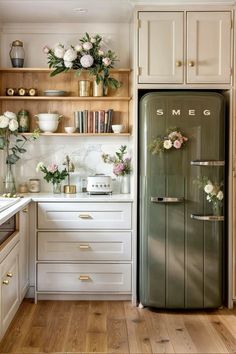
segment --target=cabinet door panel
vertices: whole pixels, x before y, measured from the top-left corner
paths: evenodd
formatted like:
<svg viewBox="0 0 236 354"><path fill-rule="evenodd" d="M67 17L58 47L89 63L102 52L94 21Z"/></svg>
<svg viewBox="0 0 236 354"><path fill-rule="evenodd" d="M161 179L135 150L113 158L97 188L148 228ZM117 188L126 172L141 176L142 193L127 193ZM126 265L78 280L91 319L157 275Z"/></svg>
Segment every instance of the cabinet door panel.
<svg viewBox="0 0 236 354"><path fill-rule="evenodd" d="M183 83L183 12L140 12L139 17L141 22L141 26L139 30L139 66L141 69L141 73L139 77L139 83Z"/></svg>
<svg viewBox="0 0 236 354"><path fill-rule="evenodd" d="M230 47L231 41L231 12L187 12L187 83L230 83L231 75L230 71L231 63Z"/></svg>

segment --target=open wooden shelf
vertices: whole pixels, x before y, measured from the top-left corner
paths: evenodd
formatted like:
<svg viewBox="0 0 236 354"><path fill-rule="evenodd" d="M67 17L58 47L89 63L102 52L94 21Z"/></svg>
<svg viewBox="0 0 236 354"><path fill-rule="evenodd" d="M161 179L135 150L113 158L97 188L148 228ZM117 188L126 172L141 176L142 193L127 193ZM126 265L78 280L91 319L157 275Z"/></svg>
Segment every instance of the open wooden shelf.
<svg viewBox="0 0 236 354"><path fill-rule="evenodd" d="M70 133L72 134L64 133L58 133L54 132L56 133L40 133L40 136L71 136L76 137L85 136L83 137L90 136L112 136L112 137L130 136L130 133L94 133ZM32 132L27 132L29 133L19 133L26 136L32 135Z"/></svg>
<svg viewBox="0 0 236 354"><path fill-rule="evenodd" d="M0 72L13 73L19 72L20 73L25 73L29 72L36 73L49 73L53 71L53 69L47 68L32 68L28 67L22 68L14 68L6 67L4 68L0 68ZM131 71L131 69L124 68L120 68L118 69L110 69L110 72L113 73L122 73L122 72L126 73L130 73ZM79 79L79 76L76 77ZM73 72L72 70L71 72Z"/></svg>
<svg viewBox="0 0 236 354"><path fill-rule="evenodd" d="M100 96L96 97L92 96L85 97L75 96L0 96L0 100L11 101L19 100L40 101L130 101L132 97L106 96Z"/></svg>

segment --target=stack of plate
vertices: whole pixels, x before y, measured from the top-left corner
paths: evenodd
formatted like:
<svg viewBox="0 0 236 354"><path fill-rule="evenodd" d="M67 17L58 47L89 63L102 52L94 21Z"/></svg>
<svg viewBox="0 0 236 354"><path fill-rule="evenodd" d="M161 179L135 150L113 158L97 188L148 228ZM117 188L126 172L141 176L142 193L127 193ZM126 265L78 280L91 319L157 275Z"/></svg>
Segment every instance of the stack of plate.
<svg viewBox="0 0 236 354"><path fill-rule="evenodd" d="M60 90L45 90L44 93L45 96L64 96L66 93L66 91Z"/></svg>

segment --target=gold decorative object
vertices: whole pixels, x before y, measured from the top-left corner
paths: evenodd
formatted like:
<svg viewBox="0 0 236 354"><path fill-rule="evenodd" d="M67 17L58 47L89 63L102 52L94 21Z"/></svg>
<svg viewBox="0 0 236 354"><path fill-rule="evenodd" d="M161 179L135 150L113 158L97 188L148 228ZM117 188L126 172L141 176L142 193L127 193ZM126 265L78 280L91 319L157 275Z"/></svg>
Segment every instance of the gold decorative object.
<svg viewBox="0 0 236 354"><path fill-rule="evenodd" d="M65 194L76 194L76 185L71 185L70 182L70 172L74 172L75 168L74 164L73 163L67 154L64 164L63 162L63 165L66 165L66 169L68 172L68 184L66 185L64 185L63 190Z"/></svg>
<svg viewBox="0 0 236 354"><path fill-rule="evenodd" d="M92 83L88 80L80 80L79 83L79 96L83 97L90 96L91 84Z"/></svg>
<svg viewBox="0 0 236 354"><path fill-rule="evenodd" d="M93 96L96 97L103 96L104 94L103 89L104 91L103 83L101 80L98 85L95 79L93 82Z"/></svg>

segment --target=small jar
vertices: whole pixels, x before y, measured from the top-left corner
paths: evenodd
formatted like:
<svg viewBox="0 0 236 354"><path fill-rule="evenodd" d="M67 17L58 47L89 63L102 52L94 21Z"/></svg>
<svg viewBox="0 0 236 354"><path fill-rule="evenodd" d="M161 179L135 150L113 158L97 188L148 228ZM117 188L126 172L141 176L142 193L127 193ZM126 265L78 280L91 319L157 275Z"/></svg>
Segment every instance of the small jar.
<svg viewBox="0 0 236 354"><path fill-rule="evenodd" d="M40 180L38 179L29 179L28 187L29 191L29 192L34 193L39 193L40 191Z"/></svg>
<svg viewBox="0 0 236 354"><path fill-rule="evenodd" d="M23 109L19 111L17 115L18 125L19 123L18 132L29 132L29 112Z"/></svg>
<svg viewBox="0 0 236 354"><path fill-rule="evenodd" d="M10 53L9 53L12 65L12 67L16 67L19 68L23 67L24 63L24 55L23 42L19 41L20 40L16 40L12 42L11 47Z"/></svg>
<svg viewBox="0 0 236 354"><path fill-rule="evenodd" d="M24 182L24 183L19 184L18 192L21 193L27 193L28 192L28 188L27 183Z"/></svg>

